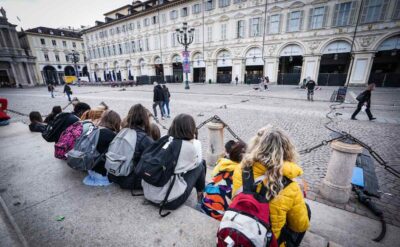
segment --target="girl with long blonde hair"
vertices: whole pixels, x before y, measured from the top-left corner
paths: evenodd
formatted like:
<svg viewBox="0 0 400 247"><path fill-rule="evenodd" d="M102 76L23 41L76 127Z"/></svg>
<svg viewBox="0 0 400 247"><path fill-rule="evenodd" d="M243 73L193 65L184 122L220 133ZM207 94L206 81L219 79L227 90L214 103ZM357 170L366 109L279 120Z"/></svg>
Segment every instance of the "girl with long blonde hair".
<svg viewBox="0 0 400 247"><path fill-rule="evenodd" d="M243 183L242 176L242 169L249 168L253 173L254 179L257 184L257 193L260 193L263 185L266 189L265 197L270 201L270 214L273 234L284 247L289 238L288 234L290 235L291 243L295 246L299 245L305 233L309 226L309 212L304 200L302 191L297 183L293 179L303 174L302 170L296 163L298 154L289 136L282 129L269 125L258 130L256 135L251 140L240 166L235 169L233 177L233 194L234 196L241 192Z"/></svg>

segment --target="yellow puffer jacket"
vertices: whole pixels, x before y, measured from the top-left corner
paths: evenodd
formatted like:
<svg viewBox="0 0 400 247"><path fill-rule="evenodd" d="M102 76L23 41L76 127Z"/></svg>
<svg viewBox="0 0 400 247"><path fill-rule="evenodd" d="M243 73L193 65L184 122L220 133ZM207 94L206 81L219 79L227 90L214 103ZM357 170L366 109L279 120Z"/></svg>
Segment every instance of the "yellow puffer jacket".
<svg viewBox="0 0 400 247"><path fill-rule="evenodd" d="M212 177L216 176L218 173L222 171L226 171L230 172L235 170L235 168L240 164L226 158L220 158L217 162L215 167L214 168L212 173Z"/></svg>
<svg viewBox="0 0 400 247"><path fill-rule="evenodd" d="M272 230L276 238L279 238L282 228L285 224L287 222L290 229L296 232L305 232L309 227L310 222L309 221L308 214L301 188L297 183L293 181L278 194L270 203L270 215ZM283 175L290 179L300 176L303 172L301 168L297 164L290 162L284 162L283 169ZM242 187L242 171L241 166L237 166L234 172L233 179L233 196L237 194L238 189ZM254 179L255 179L265 174L266 167L259 163L254 163L253 168Z"/></svg>

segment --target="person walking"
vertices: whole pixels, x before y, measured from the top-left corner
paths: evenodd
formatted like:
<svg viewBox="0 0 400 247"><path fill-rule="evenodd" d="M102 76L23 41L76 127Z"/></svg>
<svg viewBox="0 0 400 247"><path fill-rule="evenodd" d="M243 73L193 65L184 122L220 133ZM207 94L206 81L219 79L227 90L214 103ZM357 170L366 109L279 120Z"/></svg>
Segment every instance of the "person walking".
<svg viewBox="0 0 400 247"><path fill-rule="evenodd" d="M238 85L238 79L239 81L238 76L235 77L236 85Z"/></svg>
<svg viewBox="0 0 400 247"><path fill-rule="evenodd" d="M376 119L372 114L370 110L371 102L371 93L375 88L375 83L372 83L367 86L367 89L357 96L357 101L359 101L359 102L355 111L352 115L351 118L353 120L357 120L356 118L357 114L361 111L362 107L365 106L365 111L368 116L369 120L371 121L375 119Z"/></svg>
<svg viewBox="0 0 400 247"><path fill-rule="evenodd" d="M159 82L156 82L156 86L154 87L153 94L153 110L155 119L157 119L157 111L156 107L158 106L160 110L160 113L163 120L164 118L164 113L162 105L163 105L164 99L164 95L163 90Z"/></svg>
<svg viewBox="0 0 400 247"><path fill-rule="evenodd" d="M52 83L51 82L48 86L48 90L51 94L51 97L54 98L54 87Z"/></svg>
<svg viewBox="0 0 400 247"><path fill-rule="evenodd" d="M267 90L268 90L268 84L270 81L269 82L269 78L267 75L264 79L264 89Z"/></svg>
<svg viewBox="0 0 400 247"><path fill-rule="evenodd" d="M306 84L307 92L307 100L309 101L313 101L314 90L316 86L316 82L313 80L309 79Z"/></svg>
<svg viewBox="0 0 400 247"><path fill-rule="evenodd" d="M169 90L166 86L167 85L164 85L162 86L164 99L163 101L163 105L162 107L164 111L164 115L168 118L170 118L170 110L169 106L170 96L171 96Z"/></svg>
<svg viewBox="0 0 400 247"><path fill-rule="evenodd" d="M72 91L70 86L67 84L65 84L64 88L64 92L67 96L68 97L68 101L71 102L71 98L70 95L72 95Z"/></svg>

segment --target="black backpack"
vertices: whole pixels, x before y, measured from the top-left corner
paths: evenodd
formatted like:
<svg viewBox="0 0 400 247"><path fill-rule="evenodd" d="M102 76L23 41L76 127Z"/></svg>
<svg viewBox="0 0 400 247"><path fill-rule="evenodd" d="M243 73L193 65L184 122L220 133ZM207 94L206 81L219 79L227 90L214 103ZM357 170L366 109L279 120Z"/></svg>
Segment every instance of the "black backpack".
<svg viewBox="0 0 400 247"><path fill-rule="evenodd" d="M178 139L174 139L173 137L167 135L155 142L144 151L142 155L140 160L135 169L135 174L142 179L148 183L154 186L161 187L165 185L170 179L174 173L176 164L178 159L182 144L182 140Z"/></svg>
<svg viewBox="0 0 400 247"><path fill-rule="evenodd" d="M57 142L61 135L64 130L68 127L68 122L70 122L69 124L73 124L75 122L79 121L79 120L76 116L71 113L62 112L55 116L55 118L49 123L48 124L46 128L42 133L42 137L48 142ZM70 118L72 118L71 117L75 118L73 122Z"/></svg>

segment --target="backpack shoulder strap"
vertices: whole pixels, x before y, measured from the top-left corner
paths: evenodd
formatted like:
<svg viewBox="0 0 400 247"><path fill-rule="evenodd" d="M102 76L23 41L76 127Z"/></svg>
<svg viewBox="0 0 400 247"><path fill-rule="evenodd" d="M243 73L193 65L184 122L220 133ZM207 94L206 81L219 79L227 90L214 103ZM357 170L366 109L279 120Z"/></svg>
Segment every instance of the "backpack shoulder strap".
<svg viewBox="0 0 400 247"><path fill-rule="evenodd" d="M243 192L248 193L250 193L255 192L254 179L253 171L252 167L247 167L242 169L242 176Z"/></svg>

